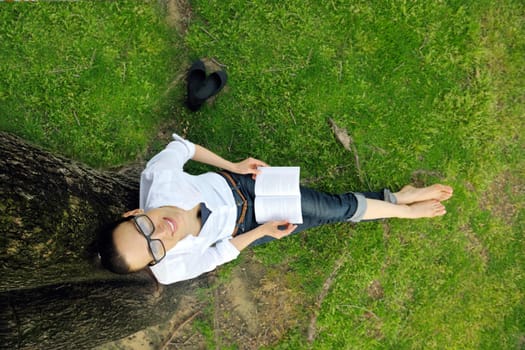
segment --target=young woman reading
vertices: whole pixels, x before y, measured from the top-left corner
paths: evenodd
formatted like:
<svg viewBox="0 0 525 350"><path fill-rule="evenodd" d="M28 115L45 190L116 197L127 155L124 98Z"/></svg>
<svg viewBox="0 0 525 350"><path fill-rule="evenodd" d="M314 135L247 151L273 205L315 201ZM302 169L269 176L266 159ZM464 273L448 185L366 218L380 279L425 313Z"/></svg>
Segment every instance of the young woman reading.
<svg viewBox="0 0 525 350"><path fill-rule="evenodd" d="M379 192L351 192L335 195L320 192L304 187L300 188L303 223L296 225L281 220L258 224L254 218L254 186L259 167L269 166L262 161L252 158L237 162L231 162L200 146L173 134L174 140L162 151L150 160L141 175L139 208L124 213L122 218L103 234L99 246L102 265L116 273L128 273L149 267L160 283L167 284L196 277L236 258L243 249L251 245L257 245L314 227L330 223L379 219L384 218L405 218L410 219L436 217L447 213L441 202L451 198L453 190L449 186L438 184L423 188L417 188L407 185L397 192L393 193L386 189ZM184 172L183 166L190 159L219 168L224 171L192 175Z"/></svg>

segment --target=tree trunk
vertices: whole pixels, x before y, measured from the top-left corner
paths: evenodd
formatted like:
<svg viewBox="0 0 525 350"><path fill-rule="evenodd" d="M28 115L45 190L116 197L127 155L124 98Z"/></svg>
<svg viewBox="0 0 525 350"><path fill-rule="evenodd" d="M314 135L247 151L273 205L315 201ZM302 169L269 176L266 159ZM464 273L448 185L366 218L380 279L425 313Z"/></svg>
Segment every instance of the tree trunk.
<svg viewBox="0 0 525 350"><path fill-rule="evenodd" d="M42 150L6 133L0 132L0 219L1 235L0 322L1 346L8 348L77 348L91 348L99 344L121 338L146 327L165 321L176 311L181 295L201 284L203 280L178 284L168 288L158 285L153 277L145 272L124 276L115 275L100 268L94 245L100 227L125 211L138 206L138 179L111 172L100 172Z"/></svg>

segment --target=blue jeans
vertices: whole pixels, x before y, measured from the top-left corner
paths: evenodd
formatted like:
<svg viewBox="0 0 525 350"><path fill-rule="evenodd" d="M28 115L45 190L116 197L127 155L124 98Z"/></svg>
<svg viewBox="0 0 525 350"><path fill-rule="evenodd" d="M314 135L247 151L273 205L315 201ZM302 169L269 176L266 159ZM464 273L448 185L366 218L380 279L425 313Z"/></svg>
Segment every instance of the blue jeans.
<svg viewBox="0 0 525 350"><path fill-rule="evenodd" d="M326 224L351 221L360 221L366 207L365 198L385 200L385 192L368 192L356 193L350 192L342 194L329 194L300 186L303 223L299 225L293 233L298 233L307 229ZM230 173L231 177L235 180L237 186L243 194L246 199L248 206L244 221L239 224L239 228L237 234L242 234L255 228L261 225L256 222L254 208L255 190L254 192L255 182L250 175L242 175ZM250 246L261 245L275 239L271 237L267 236L254 241ZM242 200L236 191L232 191L238 206L238 213L237 219L239 219L242 206Z"/></svg>

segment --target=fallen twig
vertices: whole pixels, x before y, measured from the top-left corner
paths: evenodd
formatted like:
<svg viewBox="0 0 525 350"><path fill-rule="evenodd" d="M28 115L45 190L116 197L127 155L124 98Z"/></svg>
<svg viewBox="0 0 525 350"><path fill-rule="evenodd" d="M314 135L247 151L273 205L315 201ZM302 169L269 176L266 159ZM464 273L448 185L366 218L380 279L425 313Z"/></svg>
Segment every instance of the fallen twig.
<svg viewBox="0 0 525 350"><path fill-rule="evenodd" d="M367 185L366 177L365 177L363 172L361 168L359 157L354 141L348 133L346 129L340 127L335 123L333 119L329 118L328 121L334 133L337 140L342 144L345 149L349 151L354 155L355 165L357 170L357 174L359 179L363 185Z"/></svg>
<svg viewBox="0 0 525 350"><path fill-rule="evenodd" d="M229 67L225 64L220 62L216 59L214 58L210 58L210 61L214 63L220 67L223 68L227 68Z"/></svg>
<svg viewBox="0 0 525 350"><path fill-rule="evenodd" d="M206 29L202 28L200 29L209 36L215 41L218 41L218 39L208 31Z"/></svg>
<svg viewBox="0 0 525 350"><path fill-rule="evenodd" d="M308 328L308 334L307 339L310 344L315 340L316 332L316 323L320 308L331 286L338 271L343 264L346 256L341 255L335 263L334 267L331 273L324 283L316 304L316 309L310 320L310 324Z"/></svg>
<svg viewBox="0 0 525 350"><path fill-rule="evenodd" d="M73 112L73 115L76 122L78 126L80 126L80 122L78 118L77 114L75 110L71 111Z"/></svg>
<svg viewBox="0 0 525 350"><path fill-rule="evenodd" d="M290 109L289 108L289 112L291 116L295 126L296 125L297 125L295 117L292 110Z"/></svg>
<svg viewBox="0 0 525 350"><path fill-rule="evenodd" d="M162 350L165 350L171 344L173 339L179 330L183 328L186 324L190 323L193 319L201 313L201 312L202 311L198 310L195 312L189 317L180 324L173 330L172 331L170 337L164 343L161 347Z"/></svg>

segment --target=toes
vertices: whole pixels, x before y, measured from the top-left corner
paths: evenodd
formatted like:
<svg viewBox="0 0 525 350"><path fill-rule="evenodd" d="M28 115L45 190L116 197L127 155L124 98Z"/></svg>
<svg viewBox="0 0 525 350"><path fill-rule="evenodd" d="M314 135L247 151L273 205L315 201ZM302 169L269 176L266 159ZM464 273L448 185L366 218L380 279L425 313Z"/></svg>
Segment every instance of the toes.
<svg viewBox="0 0 525 350"><path fill-rule="evenodd" d="M449 186L438 184L437 183L435 188L439 191L438 198L438 200L442 201L451 198L451 197L453 193L453 189Z"/></svg>
<svg viewBox="0 0 525 350"><path fill-rule="evenodd" d="M451 196L451 194L445 193L441 194L438 199L442 201L445 200L449 199Z"/></svg>
<svg viewBox="0 0 525 350"><path fill-rule="evenodd" d="M431 200L431 204L430 209L431 207L432 216L441 216L445 214L446 212L445 208L441 203L440 201L436 200Z"/></svg>
<svg viewBox="0 0 525 350"><path fill-rule="evenodd" d="M452 187L446 185L442 185L440 184L438 185L441 192L444 192L448 194L452 194L453 192L453 191Z"/></svg>
<svg viewBox="0 0 525 350"><path fill-rule="evenodd" d="M435 211L436 215L440 216L445 214L446 213L446 209L439 201L438 203L435 207Z"/></svg>
<svg viewBox="0 0 525 350"><path fill-rule="evenodd" d="M452 187L445 185L439 184L435 184L430 186L422 188L417 188L410 185L405 185L398 193L398 203L403 204L407 204L431 200L444 201L448 199L452 196L453 191Z"/></svg>

